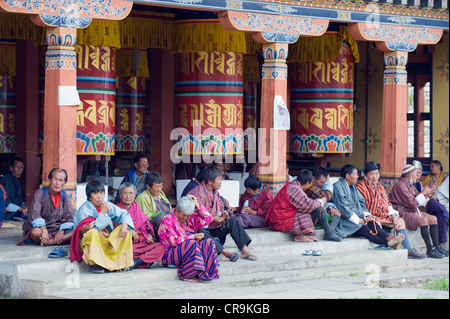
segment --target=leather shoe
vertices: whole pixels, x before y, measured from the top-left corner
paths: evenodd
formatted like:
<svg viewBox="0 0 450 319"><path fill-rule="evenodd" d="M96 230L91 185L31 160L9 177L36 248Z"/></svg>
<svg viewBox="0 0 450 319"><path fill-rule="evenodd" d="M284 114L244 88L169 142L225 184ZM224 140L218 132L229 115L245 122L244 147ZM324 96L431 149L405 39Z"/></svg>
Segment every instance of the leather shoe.
<svg viewBox="0 0 450 319"><path fill-rule="evenodd" d="M436 248L437 247L435 247L431 248L428 252L427 250L427 256L430 258L435 258L440 259L444 257L445 256L441 254Z"/></svg>
<svg viewBox="0 0 450 319"><path fill-rule="evenodd" d="M449 252L440 246L436 247L436 248L440 254L441 253L444 257L448 257L449 256Z"/></svg>
<svg viewBox="0 0 450 319"><path fill-rule="evenodd" d="M413 251L408 252L408 259L422 259L427 257L426 255L422 254L421 254L415 249L411 250Z"/></svg>

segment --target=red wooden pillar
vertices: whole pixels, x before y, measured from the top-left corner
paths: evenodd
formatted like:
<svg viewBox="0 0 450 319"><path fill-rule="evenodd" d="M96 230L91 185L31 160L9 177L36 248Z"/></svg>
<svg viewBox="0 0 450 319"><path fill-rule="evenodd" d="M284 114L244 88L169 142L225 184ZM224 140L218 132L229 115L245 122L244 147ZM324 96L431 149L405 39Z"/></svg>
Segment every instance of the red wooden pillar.
<svg viewBox="0 0 450 319"><path fill-rule="evenodd" d="M151 97L150 116L151 120L150 147L150 155L149 170L159 172L164 180L163 190L165 194L170 195L174 194L172 179L173 164L170 157L170 151L173 145L169 141L170 134L174 126L173 122L174 108L174 57L170 50L162 49L151 49L150 58Z"/></svg>
<svg viewBox="0 0 450 319"><path fill-rule="evenodd" d="M38 97L38 67L39 49L35 46L34 41L20 40L16 42L16 122L15 128L16 136L16 154L24 159L25 165L23 192L25 196L25 200L29 205L35 192L39 187L40 181L40 170L41 160L38 156L38 144L37 142L38 136L39 104Z"/></svg>
<svg viewBox="0 0 450 319"><path fill-rule="evenodd" d="M76 29L58 27L56 28L48 28L46 38L48 46L46 55L45 78L44 119L43 173L43 184L49 184L46 177L53 167L64 168L68 174L68 181L65 186L65 191L70 195L76 208L76 184L77 164L76 133L77 129L76 120L76 109L80 103L76 89L77 82L76 55L74 48L76 41Z"/></svg>
<svg viewBox="0 0 450 319"><path fill-rule="evenodd" d="M406 68L408 52L393 51L395 52L384 52L385 72L384 70L383 97L382 132L381 155L380 165L382 178L387 179L397 179L401 176L401 172L407 161L407 123L408 99L407 74Z"/></svg>
<svg viewBox="0 0 450 319"><path fill-rule="evenodd" d="M275 96L279 95L286 104L287 98L287 67L286 60L288 52L288 43L271 43L269 44L263 44L263 53L264 63L262 67L261 98L261 110L260 127L258 141L258 160L260 165L258 176L261 180L264 187L275 195L282 187L286 181L286 170L287 130L274 130L274 104Z"/></svg>

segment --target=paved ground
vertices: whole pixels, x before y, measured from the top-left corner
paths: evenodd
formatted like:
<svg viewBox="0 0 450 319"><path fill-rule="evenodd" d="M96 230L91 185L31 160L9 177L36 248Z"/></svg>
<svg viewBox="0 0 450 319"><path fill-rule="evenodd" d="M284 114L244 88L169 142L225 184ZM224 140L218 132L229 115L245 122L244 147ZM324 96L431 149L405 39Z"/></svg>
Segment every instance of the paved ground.
<svg viewBox="0 0 450 319"><path fill-rule="evenodd" d="M325 278L303 279L302 280L251 286L215 287L213 293L208 289L193 292L189 289L184 293L177 294L173 303L174 307L171 311L181 311L188 306L186 301L191 301L199 305L205 300L204 304L215 305L216 309L221 308L222 314L226 313L224 308L228 301L233 304L254 304L264 302L274 305L272 309L279 309L279 301L275 302L275 299L289 300L284 305L296 306L296 299L387 299L391 300L400 299L449 299L449 291L425 289L424 285L430 281L440 277L446 279L448 288L449 258L439 259L427 259L430 265L425 268L421 267L417 270L411 269L389 272L377 269L362 269L358 272L345 271L345 267L335 267L335 269L325 271L335 271L338 275ZM11 233L11 230L0 230L0 238L5 245L6 240L10 245L16 242L20 235L20 223L13 222L15 236L4 236L7 232ZM210 283L191 283L183 282L182 285L207 285ZM157 298L168 299L174 298L172 295L161 295ZM318 271L311 269L305 269L301 272ZM0 253L7 254L0 246ZM352 265L353 269L358 269L357 265ZM0 296L4 299L8 296ZM236 308L236 313L240 310Z"/></svg>

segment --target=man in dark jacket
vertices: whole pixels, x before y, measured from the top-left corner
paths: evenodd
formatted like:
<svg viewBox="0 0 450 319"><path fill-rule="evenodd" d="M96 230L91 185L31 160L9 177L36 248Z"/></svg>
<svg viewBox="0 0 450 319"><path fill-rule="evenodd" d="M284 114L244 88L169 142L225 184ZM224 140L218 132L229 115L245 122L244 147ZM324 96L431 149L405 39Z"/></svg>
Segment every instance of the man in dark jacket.
<svg viewBox="0 0 450 319"><path fill-rule="evenodd" d="M23 173L25 166L24 161L21 157L16 157L11 160L10 166L10 173L7 174L0 179L0 183L4 188L7 194L7 197L5 201L6 210L4 218L6 220L18 220L20 221L26 219L27 209L26 204L23 203L22 192L21 185L19 179Z"/></svg>
<svg viewBox="0 0 450 319"><path fill-rule="evenodd" d="M148 172L148 168L149 164L148 159L145 155L137 155L134 160L133 167L129 170L127 174L122 181L121 185L127 182L133 183L136 187L136 197L142 192L146 190L146 179ZM118 193L115 198L115 203L120 202L120 197Z"/></svg>

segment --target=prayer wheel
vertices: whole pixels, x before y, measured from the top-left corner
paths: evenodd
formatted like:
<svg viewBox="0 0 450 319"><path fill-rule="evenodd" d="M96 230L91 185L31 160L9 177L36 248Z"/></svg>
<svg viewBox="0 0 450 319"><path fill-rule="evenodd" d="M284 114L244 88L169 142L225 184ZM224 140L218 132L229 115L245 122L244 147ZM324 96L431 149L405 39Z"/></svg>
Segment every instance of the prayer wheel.
<svg viewBox="0 0 450 319"><path fill-rule="evenodd" d="M115 118L116 96L116 75L115 48L106 46L82 45L76 45L75 49L77 53L77 88L80 98L80 104L77 108L77 134L76 139L78 155L114 155L115 151Z"/></svg>
<svg viewBox="0 0 450 319"><path fill-rule="evenodd" d="M178 127L184 130L188 134L179 134L180 154L243 154L243 54L235 52L201 52L183 53L177 55L175 79L175 89L176 105L178 112Z"/></svg>
<svg viewBox="0 0 450 319"><path fill-rule="evenodd" d="M149 77L148 61L146 51L137 48L133 49L125 49L116 50L116 73L117 77L116 96L116 136L115 151L122 151L142 152L144 150L145 136L145 121L146 97L146 82Z"/></svg>
<svg viewBox="0 0 450 319"><path fill-rule="evenodd" d="M145 116L146 96L145 91L146 83L145 85L146 79L142 77L130 77L122 76L117 77L116 108L116 138L115 151L127 151L140 152L144 150L145 134Z"/></svg>
<svg viewBox="0 0 450 319"><path fill-rule="evenodd" d="M350 45L344 40L337 58L331 61L297 62L292 63L293 81L291 91L291 136L290 140L291 152L298 153L352 153L353 136L354 57L351 52Z"/></svg>
<svg viewBox="0 0 450 319"><path fill-rule="evenodd" d="M245 81L243 95L244 93L244 131L247 129L256 129L256 116L257 116L256 112L257 108L256 103L256 89L257 83L252 81ZM245 134L244 139L244 150L256 150L256 135Z"/></svg>
<svg viewBox="0 0 450 319"><path fill-rule="evenodd" d="M0 139L0 153L15 153L15 139L16 141L15 130L16 102L15 79L15 43L11 42L2 42L0 45L0 54L2 57L2 61L0 61Z"/></svg>

